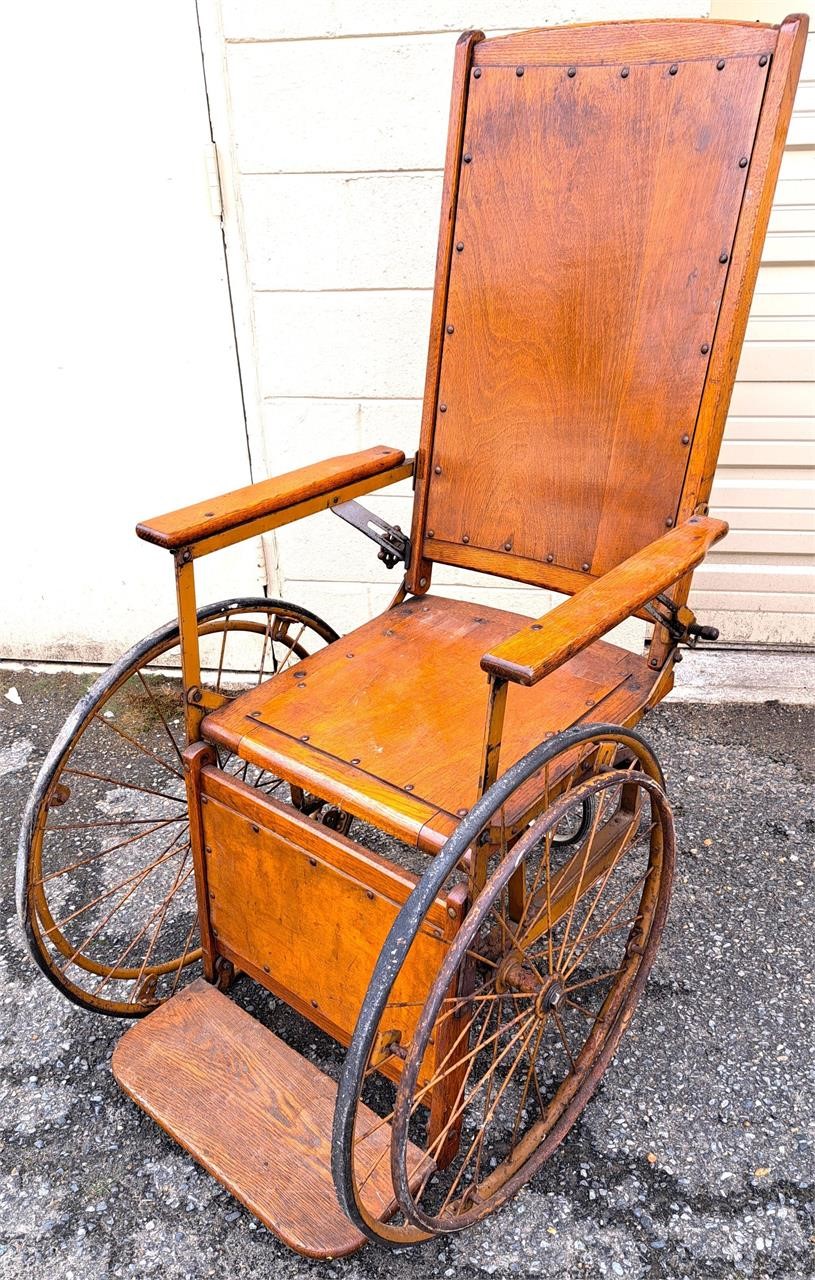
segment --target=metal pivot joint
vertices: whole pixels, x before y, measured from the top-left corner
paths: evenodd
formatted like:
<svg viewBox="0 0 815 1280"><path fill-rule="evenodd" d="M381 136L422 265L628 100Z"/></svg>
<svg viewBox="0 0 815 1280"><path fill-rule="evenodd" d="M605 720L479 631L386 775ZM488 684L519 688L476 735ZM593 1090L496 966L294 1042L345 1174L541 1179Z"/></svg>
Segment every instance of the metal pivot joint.
<svg viewBox="0 0 815 1280"><path fill-rule="evenodd" d="M409 536L402 532L398 525L391 525L377 516L354 499L331 507L332 512L359 530L380 546L378 557L390 570L399 563L403 563L409 569L411 557L411 545Z"/></svg>
<svg viewBox="0 0 815 1280"><path fill-rule="evenodd" d="M697 623L695 615L686 605L678 605L665 594L659 593L645 610L656 622L665 627L674 641L678 643L683 643L692 648L696 647L699 641L714 642L720 637L718 628Z"/></svg>

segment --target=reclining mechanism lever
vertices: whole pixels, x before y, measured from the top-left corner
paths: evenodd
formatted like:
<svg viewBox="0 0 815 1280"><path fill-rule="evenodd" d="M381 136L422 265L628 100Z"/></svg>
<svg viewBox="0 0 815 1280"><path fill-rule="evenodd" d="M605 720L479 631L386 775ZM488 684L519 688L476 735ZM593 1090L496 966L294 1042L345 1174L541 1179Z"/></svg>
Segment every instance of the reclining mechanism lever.
<svg viewBox="0 0 815 1280"><path fill-rule="evenodd" d="M398 525L389 525L354 499L331 507L333 513L358 529L380 546L378 558L390 569L403 562L406 568L410 567L411 545L409 536L402 532Z"/></svg>

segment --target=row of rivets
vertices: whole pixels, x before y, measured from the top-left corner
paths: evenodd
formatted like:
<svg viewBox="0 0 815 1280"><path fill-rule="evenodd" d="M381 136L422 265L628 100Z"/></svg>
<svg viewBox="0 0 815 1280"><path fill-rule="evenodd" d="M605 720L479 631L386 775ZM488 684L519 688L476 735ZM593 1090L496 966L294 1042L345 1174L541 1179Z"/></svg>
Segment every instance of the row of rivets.
<svg viewBox="0 0 815 1280"><path fill-rule="evenodd" d="M764 68L769 60L769 56L765 54L758 58L758 66ZM574 78L577 73L577 66L568 66L567 71L568 78ZM624 66L619 73L623 79L628 78L630 71L630 66ZM678 73L679 65L675 63L669 66L669 75L674 76ZM515 75L520 78L525 74L525 66L516 66ZM716 69L720 71L724 70L726 63L725 59L719 59L716 63ZM473 71L473 79L481 78L482 68L476 67Z"/></svg>

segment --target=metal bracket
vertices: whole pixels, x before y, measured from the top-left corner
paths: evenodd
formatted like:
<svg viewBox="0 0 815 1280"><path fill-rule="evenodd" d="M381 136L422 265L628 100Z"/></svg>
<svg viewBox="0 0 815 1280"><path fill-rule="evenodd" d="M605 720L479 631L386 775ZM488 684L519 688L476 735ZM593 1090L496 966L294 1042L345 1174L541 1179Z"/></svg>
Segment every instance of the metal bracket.
<svg viewBox="0 0 815 1280"><path fill-rule="evenodd" d="M691 648L695 648L699 641L716 641L719 637L719 630L715 627L698 624L692 611L685 605L678 605L667 595L659 593L644 609L654 621L666 628L674 641L684 643Z"/></svg>
<svg viewBox="0 0 815 1280"><path fill-rule="evenodd" d="M380 546L378 557L389 569L403 562L406 568L410 566L411 548L410 538L397 526L393 526L382 520L355 500L330 507L333 513L359 530Z"/></svg>

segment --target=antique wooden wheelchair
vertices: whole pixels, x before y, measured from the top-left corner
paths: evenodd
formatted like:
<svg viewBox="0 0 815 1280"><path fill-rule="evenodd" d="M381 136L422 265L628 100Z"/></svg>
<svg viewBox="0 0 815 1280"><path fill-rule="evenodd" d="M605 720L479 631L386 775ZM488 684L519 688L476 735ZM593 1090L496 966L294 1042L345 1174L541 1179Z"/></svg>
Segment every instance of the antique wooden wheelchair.
<svg viewBox="0 0 815 1280"><path fill-rule="evenodd" d="M370 1240L400 1245L462 1228L489 1214L528 1181L573 1125L601 1078L635 1009L661 937L671 888L675 838L659 762L633 725L670 690L678 646L714 636L686 606L692 570L727 529L707 505L803 51L807 19L791 17L778 27L698 20L552 28L488 40L471 31L457 45L421 442L415 461L386 446L335 459L142 523L138 534L174 555L179 618L132 649L82 699L48 757L28 808L21 842L20 911L35 959L57 987L86 1009L141 1016L118 1044L112 1068L123 1089L294 1249L316 1256L339 1256ZM389 610L344 638L307 610L267 598L236 598L196 610L193 574L199 556L331 507L364 530L406 574ZM568 598L538 620L428 592L437 563L551 589ZM356 497L413 475L416 500L410 537L361 510ZM349 1050L331 1078L291 1047L305 1018ZM239 972L277 996L275 1034L243 1009L225 992ZM600 639L629 616L654 624L644 656Z"/></svg>

